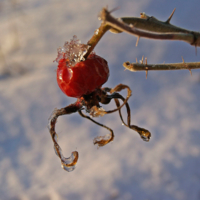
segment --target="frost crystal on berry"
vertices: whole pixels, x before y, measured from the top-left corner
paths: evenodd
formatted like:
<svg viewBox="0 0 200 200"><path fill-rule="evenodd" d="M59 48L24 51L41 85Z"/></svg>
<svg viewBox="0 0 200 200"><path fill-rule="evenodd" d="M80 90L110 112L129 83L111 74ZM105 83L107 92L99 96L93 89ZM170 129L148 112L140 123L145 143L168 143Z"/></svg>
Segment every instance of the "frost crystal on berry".
<svg viewBox="0 0 200 200"><path fill-rule="evenodd" d="M73 66L80 62L81 61L85 61L84 56L87 52L87 51L90 46L85 44L81 44L81 41L76 37L78 36L74 35L70 42L65 42L64 46L57 49L58 55L55 61L58 62L61 60L59 59L66 59L67 65L68 66Z"/></svg>

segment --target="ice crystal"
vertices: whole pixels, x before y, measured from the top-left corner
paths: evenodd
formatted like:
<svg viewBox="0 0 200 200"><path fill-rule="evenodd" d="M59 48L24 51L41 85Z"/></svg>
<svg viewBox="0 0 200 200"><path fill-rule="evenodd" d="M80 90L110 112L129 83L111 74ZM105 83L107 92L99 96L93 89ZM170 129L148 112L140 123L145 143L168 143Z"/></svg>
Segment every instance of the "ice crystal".
<svg viewBox="0 0 200 200"><path fill-rule="evenodd" d="M65 42L64 46L57 49L58 55L55 61L58 62L61 60L59 59L66 59L67 65L69 66L73 66L77 64L78 62L86 60L84 58L85 53L86 54L89 47L89 45L83 44L81 44L81 42L77 37L75 34L73 37L74 38L69 41L71 42Z"/></svg>
<svg viewBox="0 0 200 200"><path fill-rule="evenodd" d="M106 112L102 107L93 106L90 110L90 116L92 117L96 117L103 116L107 113Z"/></svg>
<svg viewBox="0 0 200 200"><path fill-rule="evenodd" d="M98 35L99 31L99 29L96 29L95 32L96 35Z"/></svg>

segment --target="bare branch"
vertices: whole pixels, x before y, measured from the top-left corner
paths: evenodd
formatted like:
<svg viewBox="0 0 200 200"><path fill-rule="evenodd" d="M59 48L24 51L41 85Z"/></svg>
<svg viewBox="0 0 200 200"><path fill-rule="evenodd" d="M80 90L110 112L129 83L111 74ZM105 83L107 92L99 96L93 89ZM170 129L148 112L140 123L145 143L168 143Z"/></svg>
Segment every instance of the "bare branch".
<svg viewBox="0 0 200 200"><path fill-rule="evenodd" d="M137 63L124 62L123 65L125 68L126 69L133 72L143 71L156 70L154 71L167 70L189 70L191 74L191 69L200 69L200 62L194 62L186 63L185 64L184 59L182 63L178 63L160 64L147 64L147 60L144 64L141 60L141 63Z"/></svg>
<svg viewBox="0 0 200 200"><path fill-rule="evenodd" d="M196 46L200 46L200 33L198 32L191 31L174 26L169 23L171 16L170 16L166 22L164 22L160 21L153 17L150 17L146 15L146 18L122 18L118 19L114 18L106 8L103 8L100 15L100 19L104 22L104 26L107 25L111 27L112 27L112 32L126 32L130 34L134 35L137 37L144 37L150 39L171 40L179 40L184 41L192 45Z"/></svg>

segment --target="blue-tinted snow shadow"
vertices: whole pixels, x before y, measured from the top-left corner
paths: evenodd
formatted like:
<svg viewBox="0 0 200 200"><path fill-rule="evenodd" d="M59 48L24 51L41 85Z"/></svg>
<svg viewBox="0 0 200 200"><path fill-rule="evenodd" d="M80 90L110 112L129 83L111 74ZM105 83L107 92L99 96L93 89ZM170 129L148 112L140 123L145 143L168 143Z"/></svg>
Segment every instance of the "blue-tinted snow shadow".
<svg viewBox="0 0 200 200"><path fill-rule="evenodd" d="M3 102L4 107L5 108L0 110L0 114L1 118L0 123L0 128L1 136L0 147L1 151L0 156L1 163L4 163L9 160L9 167L5 169L1 179L1 184L3 184L0 190L0 192L3 196L4 192L6 195L8 191L5 191L3 186L7 181L8 175L10 168L10 167L16 170L17 173L25 188L29 188L31 185L31 177L28 175L30 174L26 166L21 165L19 159L20 161L20 152L19 152L21 148L25 148L29 149L31 147L31 143L29 139L28 139L26 135L24 126L23 125L21 116L17 111L16 113L15 109L9 100L2 97L1 98L1 102ZM6 109L8 110L3 110Z"/></svg>
<svg viewBox="0 0 200 200"><path fill-rule="evenodd" d="M150 171L142 172L140 170L140 166L136 165L131 167L129 163L128 166L126 162L127 161L121 162L121 166L123 173L123 177L122 177L114 182L113 187L117 189L119 193L119 199L123 199L123 197L129 194L130 199L136 199L140 200L147 199L151 200L156 199L162 199L166 200L169 199L173 200L180 199L192 199L196 200L199 199L199 195L198 190L200 193L200 188L199 184L200 178L200 171L195 167L200 165L200 160L198 156L194 156L190 155L185 157L180 155L174 148L171 151L175 157L176 157L180 164L178 167L175 163L164 160L162 161L163 173L159 174L159 182L156 184L154 180L150 185L149 182L153 179L153 175ZM148 182L148 186L145 186L147 182Z"/></svg>

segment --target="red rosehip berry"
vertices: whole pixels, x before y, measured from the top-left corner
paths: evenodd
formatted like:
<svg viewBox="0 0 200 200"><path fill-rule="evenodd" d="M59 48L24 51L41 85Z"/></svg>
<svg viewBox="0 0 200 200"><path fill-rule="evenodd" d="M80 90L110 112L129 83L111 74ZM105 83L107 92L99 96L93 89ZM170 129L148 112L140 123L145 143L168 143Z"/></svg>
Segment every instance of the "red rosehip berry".
<svg viewBox="0 0 200 200"><path fill-rule="evenodd" d="M107 61L102 58L94 53L91 53L85 60L84 56L87 52L89 46L85 44L81 44L80 39L79 41L75 35L73 38L70 42L65 42L64 46L58 48L58 55L55 61L59 62L58 63L57 74L57 81L60 88L67 96L79 98L83 95L89 94L102 86L107 80L109 76L109 69L107 63Z"/></svg>
<svg viewBox="0 0 200 200"><path fill-rule="evenodd" d="M107 61L99 56L91 53L85 61L81 61L77 63L73 66L67 66L68 61L65 59L60 59L59 62L57 70L57 81L60 88L67 96L79 98L83 95L89 94L95 90L96 89L101 87L107 80L109 76L109 69L107 63Z"/></svg>

